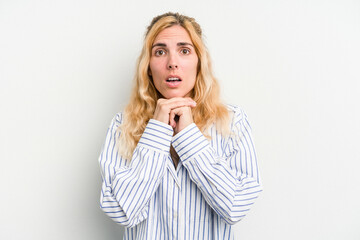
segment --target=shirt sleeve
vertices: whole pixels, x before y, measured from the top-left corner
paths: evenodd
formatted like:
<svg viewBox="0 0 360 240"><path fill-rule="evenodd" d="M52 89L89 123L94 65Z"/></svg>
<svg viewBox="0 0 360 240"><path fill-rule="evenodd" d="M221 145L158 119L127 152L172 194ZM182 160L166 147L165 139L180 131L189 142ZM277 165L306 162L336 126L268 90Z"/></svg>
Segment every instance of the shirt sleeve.
<svg viewBox="0 0 360 240"><path fill-rule="evenodd" d="M117 130L122 121L122 114L117 114L111 122L99 159L102 178L102 186L100 200L100 207L111 219L118 223L127 227L133 227L148 217L149 201L156 191L165 173L165 168L166 156L168 156L173 133L173 131L171 127L158 121L151 119L148 123L142 136L133 153L131 162L121 157L118 152L118 140L121 133Z"/></svg>
<svg viewBox="0 0 360 240"><path fill-rule="evenodd" d="M237 108L232 121L231 133L225 146L221 158L211 146L209 142L194 123L190 125L174 136L172 144L184 166L187 170L191 179L201 191L207 202L220 217L229 224L234 224L242 219L250 209L251 206L262 190L254 144L252 138L250 126L245 113L241 109Z"/></svg>

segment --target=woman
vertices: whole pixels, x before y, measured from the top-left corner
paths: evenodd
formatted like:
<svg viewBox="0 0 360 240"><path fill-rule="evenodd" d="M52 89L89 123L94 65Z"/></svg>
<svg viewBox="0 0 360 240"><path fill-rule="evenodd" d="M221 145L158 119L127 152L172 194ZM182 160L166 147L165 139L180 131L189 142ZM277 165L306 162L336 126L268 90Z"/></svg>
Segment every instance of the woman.
<svg viewBox="0 0 360 240"><path fill-rule="evenodd" d="M236 106L224 105L220 101L218 84L212 73L209 55L201 37L201 29L194 19L180 14L167 13L154 18L147 30L142 52L137 63L136 84L129 103L124 112L116 115L110 125L102 152L99 158L103 182L100 202L102 210L116 222L126 227L124 239L234 239L232 225L241 220L245 215L261 190L257 161L248 121L244 112Z"/></svg>

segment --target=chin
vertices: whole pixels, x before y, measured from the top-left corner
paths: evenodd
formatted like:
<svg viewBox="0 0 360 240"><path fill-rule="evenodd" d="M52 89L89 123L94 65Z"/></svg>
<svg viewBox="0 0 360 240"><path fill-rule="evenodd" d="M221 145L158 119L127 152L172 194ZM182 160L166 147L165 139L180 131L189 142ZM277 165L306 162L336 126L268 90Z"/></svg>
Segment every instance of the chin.
<svg viewBox="0 0 360 240"><path fill-rule="evenodd" d="M175 92L171 92L163 93L165 94L160 93L160 97L164 98L169 99L177 97L192 97L192 91L191 91L187 93Z"/></svg>
<svg viewBox="0 0 360 240"><path fill-rule="evenodd" d="M183 97L187 96L185 94L173 93L166 93L168 94L164 93L166 94L161 94L162 97L168 99L174 98L177 97Z"/></svg>

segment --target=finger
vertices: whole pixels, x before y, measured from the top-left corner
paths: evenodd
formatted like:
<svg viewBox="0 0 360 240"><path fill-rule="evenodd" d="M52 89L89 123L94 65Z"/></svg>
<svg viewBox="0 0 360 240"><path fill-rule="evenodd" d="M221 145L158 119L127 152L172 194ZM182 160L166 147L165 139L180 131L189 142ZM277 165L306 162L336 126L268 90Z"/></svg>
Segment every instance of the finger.
<svg viewBox="0 0 360 240"><path fill-rule="evenodd" d="M176 121L174 121L175 116L171 117L170 118L170 113L172 109L184 107L194 107L196 106L196 102L195 102L190 98L186 98L176 97L178 98L164 99L165 98L158 99L156 107L154 113L153 118L156 120L163 122L172 126L176 126Z"/></svg>
<svg viewBox="0 0 360 240"><path fill-rule="evenodd" d="M158 103L160 102L165 103L180 102L184 101L184 102L188 101L189 102L195 102L192 98L188 97L173 97L175 98L166 99L162 98L158 99Z"/></svg>
<svg viewBox="0 0 360 240"><path fill-rule="evenodd" d="M178 98L164 99L158 99L157 103L156 108L155 110L159 112L165 112L170 113L171 110L175 108L184 107L184 106L195 107L197 103L190 98L182 98L176 97Z"/></svg>
<svg viewBox="0 0 360 240"><path fill-rule="evenodd" d="M174 114L174 116L176 115L181 116L185 114L186 108L188 108L187 106L183 106L181 107L175 108L171 110L171 114Z"/></svg>
<svg viewBox="0 0 360 240"><path fill-rule="evenodd" d="M175 116L176 115L174 111L171 111L170 114L169 119L170 125L173 129L174 128L176 127Z"/></svg>
<svg viewBox="0 0 360 240"><path fill-rule="evenodd" d="M196 102L190 99L182 98L179 98L175 99L169 99L168 101L164 102L162 102L162 105L171 110L176 108L185 107L194 107L196 106Z"/></svg>
<svg viewBox="0 0 360 240"><path fill-rule="evenodd" d="M179 120L180 121L176 122L175 134L176 133L180 131L192 123L193 123L193 121L191 109L190 107L182 107L171 110L171 114L172 114L176 116L179 116Z"/></svg>

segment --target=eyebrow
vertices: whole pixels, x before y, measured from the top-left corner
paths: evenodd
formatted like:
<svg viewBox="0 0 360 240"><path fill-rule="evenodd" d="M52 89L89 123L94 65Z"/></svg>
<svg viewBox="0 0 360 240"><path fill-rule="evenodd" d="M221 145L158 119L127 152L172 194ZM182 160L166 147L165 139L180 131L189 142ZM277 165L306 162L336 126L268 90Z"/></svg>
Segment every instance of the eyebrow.
<svg viewBox="0 0 360 240"><path fill-rule="evenodd" d="M184 42L180 42L176 44L178 45L176 46L184 46L189 45L193 47L195 47L190 43ZM165 47L168 46L164 43L157 43L153 45L152 48L156 47L157 46Z"/></svg>
<svg viewBox="0 0 360 240"><path fill-rule="evenodd" d="M184 42L180 42L176 44L178 45L176 46L184 46L189 45L193 47L195 47L190 43Z"/></svg>

